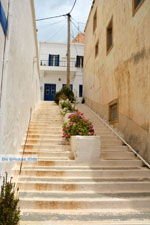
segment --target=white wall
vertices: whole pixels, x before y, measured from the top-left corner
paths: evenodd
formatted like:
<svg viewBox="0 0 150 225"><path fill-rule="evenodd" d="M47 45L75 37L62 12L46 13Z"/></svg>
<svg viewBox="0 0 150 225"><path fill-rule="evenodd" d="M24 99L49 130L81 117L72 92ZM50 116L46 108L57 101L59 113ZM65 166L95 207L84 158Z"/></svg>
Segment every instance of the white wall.
<svg viewBox="0 0 150 225"><path fill-rule="evenodd" d="M59 67L41 66L40 65L41 75L41 95L42 101L44 98L44 84L47 83L52 84L56 84L56 91L59 91L62 87L62 85L67 83L66 69L68 68L64 67L61 67L61 62ZM48 65L48 62L49 54L60 55L60 61L67 61L66 54L67 50L67 46L66 43L58 43L40 42L40 61L42 60L46 60L46 64ZM83 85L83 70L82 68L72 67L71 65L71 76L70 83L73 84L73 90L76 98L77 98L80 102L82 98L79 98L79 85ZM75 44L71 44L71 61L74 61L74 65L75 65L76 57L77 55L82 56L84 56L84 44L78 43L73 43ZM59 78L61 79L59 82Z"/></svg>
<svg viewBox="0 0 150 225"><path fill-rule="evenodd" d="M33 111L40 100L39 70L38 63L38 52L36 34L35 20L33 0L19 1L21 0L10 0L9 19L9 26L7 39L6 46L5 63L2 86L2 99L0 111L0 154L4 153L3 154L7 156L7 154L16 154L19 150L22 143L28 126L28 122L30 117L30 111ZM8 163L5 165L4 163L0 163L1 172L7 169L8 171L12 166ZM0 35L3 36L2 32Z"/></svg>

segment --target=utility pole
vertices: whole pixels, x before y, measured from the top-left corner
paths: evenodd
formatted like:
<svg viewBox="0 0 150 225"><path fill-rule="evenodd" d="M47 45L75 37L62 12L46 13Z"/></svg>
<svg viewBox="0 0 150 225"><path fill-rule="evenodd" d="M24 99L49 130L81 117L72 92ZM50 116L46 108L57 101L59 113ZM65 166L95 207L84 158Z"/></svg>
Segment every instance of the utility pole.
<svg viewBox="0 0 150 225"><path fill-rule="evenodd" d="M68 15L67 13L68 25L68 34L67 49L67 87L71 88L70 87L70 31L71 17L70 12Z"/></svg>

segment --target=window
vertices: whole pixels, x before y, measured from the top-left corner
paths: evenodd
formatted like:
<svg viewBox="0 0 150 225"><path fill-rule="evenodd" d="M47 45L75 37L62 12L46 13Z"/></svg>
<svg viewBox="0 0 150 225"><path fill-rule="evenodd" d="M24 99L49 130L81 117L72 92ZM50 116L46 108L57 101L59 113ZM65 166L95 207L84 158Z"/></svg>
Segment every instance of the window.
<svg viewBox="0 0 150 225"><path fill-rule="evenodd" d="M76 62L75 66L81 68L83 68L84 57L82 56L76 56Z"/></svg>
<svg viewBox="0 0 150 225"><path fill-rule="evenodd" d="M112 101L109 105L109 121L112 122L118 122L119 117L118 116L118 100L116 100Z"/></svg>
<svg viewBox="0 0 150 225"><path fill-rule="evenodd" d="M49 66L59 66L59 55L49 55Z"/></svg>
<svg viewBox="0 0 150 225"><path fill-rule="evenodd" d="M7 31L8 25L7 19L1 2L0 0L0 21L4 34L7 35Z"/></svg>
<svg viewBox="0 0 150 225"><path fill-rule="evenodd" d="M132 0L133 2L133 16L142 4L144 1L145 0Z"/></svg>
<svg viewBox="0 0 150 225"><path fill-rule="evenodd" d="M83 85L79 85L79 97L82 97L83 95Z"/></svg>
<svg viewBox="0 0 150 225"><path fill-rule="evenodd" d="M112 18L107 27L106 36L107 34L106 40L107 38L106 43L107 53L110 51L113 46L113 21Z"/></svg>
<svg viewBox="0 0 150 225"><path fill-rule="evenodd" d="M95 46L95 56L96 58L99 52L99 42L98 40Z"/></svg>
<svg viewBox="0 0 150 225"><path fill-rule="evenodd" d="M93 34L95 32L97 25L97 11L96 9L93 19Z"/></svg>

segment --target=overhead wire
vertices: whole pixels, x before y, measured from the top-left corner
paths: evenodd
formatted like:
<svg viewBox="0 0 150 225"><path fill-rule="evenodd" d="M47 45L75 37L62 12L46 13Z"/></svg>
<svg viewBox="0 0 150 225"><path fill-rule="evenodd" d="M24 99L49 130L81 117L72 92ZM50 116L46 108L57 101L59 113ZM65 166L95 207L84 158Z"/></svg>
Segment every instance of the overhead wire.
<svg viewBox="0 0 150 225"><path fill-rule="evenodd" d="M83 33L77 26L72 20L72 23L74 26L78 31L78 32Z"/></svg>
<svg viewBox="0 0 150 225"><path fill-rule="evenodd" d="M78 54L78 52L76 44L73 42L72 42L74 45L76 52L77 56ZM73 35L71 35L74 40L75 36Z"/></svg>
<svg viewBox="0 0 150 225"><path fill-rule="evenodd" d="M51 19L63 17L68 15L69 13L70 15L73 10L77 2L77 0L75 0L73 5L71 9L68 13L55 16L49 17L44 18L36 19L37 22L40 21Z"/></svg>
<svg viewBox="0 0 150 225"><path fill-rule="evenodd" d="M61 31L62 31L63 27L64 29L65 23L64 26L63 24L61 28L59 27L60 28L45 41L47 41L52 38Z"/></svg>
<svg viewBox="0 0 150 225"><path fill-rule="evenodd" d="M40 21L51 19L58 18L65 16L67 16L67 14L63 14L61 15L49 17L44 18L36 19L37 22Z"/></svg>
<svg viewBox="0 0 150 225"><path fill-rule="evenodd" d="M71 14L71 13L73 10L77 2L77 0L75 0L73 5L69 13L67 14Z"/></svg>

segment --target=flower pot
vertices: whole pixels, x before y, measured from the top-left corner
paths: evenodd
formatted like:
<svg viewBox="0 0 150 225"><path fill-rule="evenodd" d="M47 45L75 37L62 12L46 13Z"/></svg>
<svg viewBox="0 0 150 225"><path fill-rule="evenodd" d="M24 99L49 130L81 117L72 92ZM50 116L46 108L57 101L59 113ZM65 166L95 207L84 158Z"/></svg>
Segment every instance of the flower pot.
<svg viewBox="0 0 150 225"><path fill-rule="evenodd" d="M71 149L74 155L75 160L79 162L85 163L85 162L89 163L93 163L101 161L100 160L100 137L98 136L72 136L71 139Z"/></svg>

